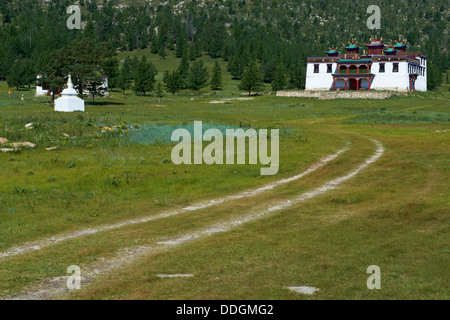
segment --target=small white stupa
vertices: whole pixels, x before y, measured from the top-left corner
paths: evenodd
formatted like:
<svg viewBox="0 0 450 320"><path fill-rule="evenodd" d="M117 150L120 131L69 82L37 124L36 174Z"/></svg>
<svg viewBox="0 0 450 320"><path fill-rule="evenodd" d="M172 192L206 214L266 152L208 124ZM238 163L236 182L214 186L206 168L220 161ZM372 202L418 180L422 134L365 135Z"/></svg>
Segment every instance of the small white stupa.
<svg viewBox="0 0 450 320"><path fill-rule="evenodd" d="M78 97L78 92L74 89L70 74L69 76L67 86L67 88L62 91L60 98L56 99L55 104L55 111L64 112L71 112L80 111L85 112L85 105L84 100Z"/></svg>

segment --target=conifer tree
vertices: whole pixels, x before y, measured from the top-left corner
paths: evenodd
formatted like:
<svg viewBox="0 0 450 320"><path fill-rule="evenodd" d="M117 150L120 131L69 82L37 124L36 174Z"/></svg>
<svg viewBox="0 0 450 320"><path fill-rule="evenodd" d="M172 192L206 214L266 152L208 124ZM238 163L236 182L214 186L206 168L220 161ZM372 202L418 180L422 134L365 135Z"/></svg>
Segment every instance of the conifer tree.
<svg viewBox="0 0 450 320"><path fill-rule="evenodd" d="M162 82L158 81L155 86L155 94L159 99L159 103L161 103L161 98L164 97L165 94L164 85Z"/></svg>
<svg viewBox="0 0 450 320"><path fill-rule="evenodd" d="M161 45L158 50L158 55L160 55L164 60L167 55L167 53L165 47Z"/></svg>
<svg viewBox="0 0 450 320"><path fill-rule="evenodd" d="M169 71L165 71L163 75L163 83L166 84L167 84L167 80L169 76Z"/></svg>
<svg viewBox="0 0 450 320"><path fill-rule="evenodd" d="M427 89L429 90L433 90L440 85L441 85L442 81L442 75L441 71L438 66L432 63L431 62L428 66L427 71Z"/></svg>
<svg viewBox="0 0 450 320"><path fill-rule="evenodd" d="M155 67L151 62L147 62L147 57L143 56L140 61L137 68L134 87L134 91L139 94L143 95L147 92L153 91L155 83L155 78L157 71Z"/></svg>
<svg viewBox="0 0 450 320"><path fill-rule="evenodd" d="M154 38L152 42L151 41L150 49L151 53L156 54L158 53L158 49L159 49L158 45L157 38Z"/></svg>
<svg viewBox="0 0 450 320"><path fill-rule="evenodd" d="M194 62L191 68L190 69L186 84L188 88L195 91L199 91L202 88L206 86L209 79L209 75L206 65L205 67L202 60L201 60L197 62Z"/></svg>
<svg viewBox="0 0 450 320"><path fill-rule="evenodd" d="M174 71L170 73L169 73L167 77L167 81L166 84L167 89L170 93L174 94L182 88L181 78L179 73L178 71Z"/></svg>
<svg viewBox="0 0 450 320"><path fill-rule="evenodd" d="M118 88L118 79L120 72L118 65L118 62L116 58L109 58L105 63L104 72L106 73L104 74L108 79L108 84L109 88Z"/></svg>
<svg viewBox="0 0 450 320"><path fill-rule="evenodd" d="M182 57L180 64L178 68L178 73L180 77L181 82L181 86L184 87L186 86L186 80L188 76L190 67L189 56L188 50L186 49Z"/></svg>
<svg viewBox="0 0 450 320"><path fill-rule="evenodd" d="M11 68L7 79L7 83L9 87L16 87L17 91L21 86L23 86L25 81L24 78L23 65L22 67L23 61L16 61Z"/></svg>
<svg viewBox="0 0 450 320"><path fill-rule="evenodd" d="M183 55L185 51L187 44L187 42L185 36L182 34L177 40L175 52L175 56L180 59Z"/></svg>
<svg viewBox="0 0 450 320"><path fill-rule="evenodd" d="M213 70L211 81L211 89L216 90L222 89L222 73L221 68L217 60L214 65Z"/></svg>
<svg viewBox="0 0 450 320"><path fill-rule="evenodd" d="M135 56L129 61L130 65L131 77L134 81L136 74L139 63L139 58L136 56Z"/></svg>
<svg viewBox="0 0 450 320"><path fill-rule="evenodd" d="M300 63L296 61L291 66L289 70L289 88L294 89L303 89L305 84L305 78L304 80L305 75L305 71L301 64Z"/></svg>
<svg viewBox="0 0 450 320"><path fill-rule="evenodd" d="M261 91L263 87L262 80L262 76L259 69L258 65L254 62L250 62L248 66L245 68L239 88L241 90L246 91L251 95L252 91L256 92Z"/></svg>
<svg viewBox="0 0 450 320"><path fill-rule="evenodd" d="M125 59L125 62L119 72L119 75L117 81L117 87L119 88L124 92L128 89L129 89L131 85L132 77L130 66L130 65Z"/></svg>
<svg viewBox="0 0 450 320"><path fill-rule="evenodd" d="M273 91L277 91L286 89L288 82L286 71L284 64L279 64L276 70L275 74L274 79L272 82L272 89Z"/></svg>

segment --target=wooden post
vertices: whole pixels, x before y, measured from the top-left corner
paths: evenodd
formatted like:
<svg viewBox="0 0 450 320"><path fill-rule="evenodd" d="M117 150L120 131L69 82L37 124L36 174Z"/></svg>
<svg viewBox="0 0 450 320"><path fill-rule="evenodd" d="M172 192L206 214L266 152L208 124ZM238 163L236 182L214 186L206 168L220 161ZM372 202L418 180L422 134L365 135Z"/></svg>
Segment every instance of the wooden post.
<svg viewBox="0 0 450 320"><path fill-rule="evenodd" d="M368 89L370 92L371 84L371 78L368 78L369 83L368 84Z"/></svg>
<svg viewBox="0 0 450 320"><path fill-rule="evenodd" d="M335 91L336 90L335 85L336 80L337 79L333 78L333 91Z"/></svg>
<svg viewBox="0 0 450 320"><path fill-rule="evenodd" d="M356 80L357 82L356 86L356 90L359 91L359 83L360 79L357 78Z"/></svg>
<svg viewBox="0 0 450 320"><path fill-rule="evenodd" d="M347 78L343 79L345 80L345 92L347 89Z"/></svg>

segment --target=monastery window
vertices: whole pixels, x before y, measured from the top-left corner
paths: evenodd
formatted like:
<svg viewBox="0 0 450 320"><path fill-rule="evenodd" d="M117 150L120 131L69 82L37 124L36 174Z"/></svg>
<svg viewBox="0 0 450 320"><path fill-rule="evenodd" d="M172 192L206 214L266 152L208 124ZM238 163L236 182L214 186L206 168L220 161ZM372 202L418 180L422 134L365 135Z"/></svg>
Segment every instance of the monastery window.
<svg viewBox="0 0 450 320"><path fill-rule="evenodd" d="M314 64L314 73L319 73L319 64Z"/></svg>
<svg viewBox="0 0 450 320"><path fill-rule="evenodd" d="M384 73L385 71L385 64L384 63L380 63L379 67L379 71L380 73Z"/></svg>
<svg viewBox="0 0 450 320"><path fill-rule="evenodd" d="M394 63L393 66L393 72L399 72L399 64L398 63Z"/></svg>
<svg viewBox="0 0 450 320"><path fill-rule="evenodd" d="M332 64L327 64L327 73L332 73Z"/></svg>

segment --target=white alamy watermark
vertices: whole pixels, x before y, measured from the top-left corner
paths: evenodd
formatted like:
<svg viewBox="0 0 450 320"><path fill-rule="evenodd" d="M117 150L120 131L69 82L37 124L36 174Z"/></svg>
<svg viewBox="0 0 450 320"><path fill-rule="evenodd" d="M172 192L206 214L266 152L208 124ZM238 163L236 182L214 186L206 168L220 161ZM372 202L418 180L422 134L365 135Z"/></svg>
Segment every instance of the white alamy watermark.
<svg viewBox="0 0 450 320"><path fill-rule="evenodd" d="M270 137L271 152L269 157L268 150L268 129L262 129L258 132L254 129L249 129L245 131L242 129L227 129L225 135L226 151L224 156L224 138L222 132L217 129L209 129L203 134L202 121L195 121L194 126L193 149L191 133L186 129L178 129L173 132L171 139L174 142L180 142L173 148L171 156L172 161L175 165L186 164L204 164L211 165L216 164L221 165L246 164L247 152L247 145L246 141L248 140L248 154L249 164L254 165L258 164L258 155L260 165L267 165L270 167L261 168L261 175L274 175L278 173L279 167L279 129L272 129ZM203 141L212 142L203 149ZM193 150L193 162L192 159L192 148Z"/></svg>
<svg viewBox="0 0 450 320"><path fill-rule="evenodd" d="M68 267L67 272L67 273L72 275L70 276L69 276L67 280L66 285L69 290L80 290L81 288L81 270L79 266L73 265Z"/></svg>
<svg viewBox="0 0 450 320"><path fill-rule="evenodd" d="M81 29L81 10L79 6L77 5L72 5L67 8L67 14L71 14L67 20L66 24L68 29L72 30L75 29Z"/></svg>
<svg viewBox="0 0 450 320"><path fill-rule="evenodd" d="M373 14L368 18L367 22L367 26L370 30L377 29L381 29L381 10L379 6L375 5L372 5L368 7L366 13L369 14Z"/></svg>
<svg viewBox="0 0 450 320"><path fill-rule="evenodd" d="M381 289L381 271L379 266L375 265L372 265L367 268L367 273L372 275L367 279L367 288L371 290L376 289Z"/></svg>

